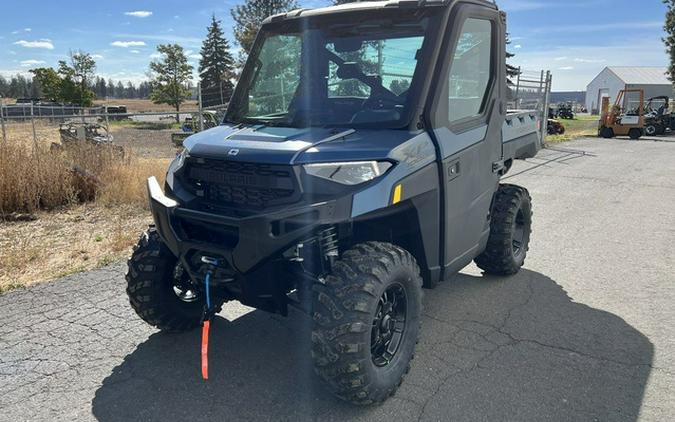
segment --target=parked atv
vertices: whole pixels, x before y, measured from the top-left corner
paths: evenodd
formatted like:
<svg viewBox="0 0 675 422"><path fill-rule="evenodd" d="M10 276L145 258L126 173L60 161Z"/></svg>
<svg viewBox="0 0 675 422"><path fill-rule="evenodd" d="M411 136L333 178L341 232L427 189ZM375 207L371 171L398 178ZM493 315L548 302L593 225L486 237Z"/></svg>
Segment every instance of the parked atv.
<svg viewBox="0 0 675 422"><path fill-rule="evenodd" d="M558 120L552 119L548 119L547 127L547 131L548 135L561 135L565 133L565 128L563 124Z"/></svg>
<svg viewBox="0 0 675 422"><path fill-rule="evenodd" d="M201 130L199 123L199 113L191 113L191 116L186 117L181 127L181 132L171 133L171 139L175 146L181 147L184 140L191 135L195 134ZM204 130L212 128L220 124L220 120L222 119L222 115L219 116L216 111L206 110L202 112L202 126Z"/></svg>
<svg viewBox="0 0 675 422"><path fill-rule="evenodd" d="M76 148L84 145L93 146L97 148L108 148L116 156L120 158L124 158L124 148L113 143L113 135L111 135L106 127L99 124L74 122L60 124L59 131L61 144L52 143L52 149L54 150L63 148L67 150Z"/></svg>
<svg viewBox="0 0 675 422"><path fill-rule="evenodd" d="M666 96L660 96L648 99L645 108L645 134L648 136L660 136L665 134L667 129L671 129L674 124L675 126L675 119L669 110L670 106L670 99Z"/></svg>
<svg viewBox="0 0 675 422"><path fill-rule="evenodd" d="M144 322L172 333L202 327L202 377L208 378L208 337L212 319L226 301L236 301L261 310L286 315L290 306L308 315L307 337L315 371L341 399L358 404L380 403L393 395L409 370L420 334L423 311L422 288L430 289L474 261L485 273L508 277L522 269L529 247L532 219L531 197L526 188L500 182L516 160L534 157L541 146L546 105L538 111L507 113L506 104L505 18L492 1L419 2L395 1L356 3L314 10L301 9L269 18L262 24L221 125L186 138L183 150L170 165L163 190L155 178L147 180L154 225L143 234L129 261L127 293L132 307ZM398 84L373 73L381 63L397 63Z"/></svg>
<svg viewBox="0 0 675 422"><path fill-rule="evenodd" d="M569 105L564 105L560 107L559 108L557 114L559 118L564 119L570 120L575 118L575 116L572 107Z"/></svg>

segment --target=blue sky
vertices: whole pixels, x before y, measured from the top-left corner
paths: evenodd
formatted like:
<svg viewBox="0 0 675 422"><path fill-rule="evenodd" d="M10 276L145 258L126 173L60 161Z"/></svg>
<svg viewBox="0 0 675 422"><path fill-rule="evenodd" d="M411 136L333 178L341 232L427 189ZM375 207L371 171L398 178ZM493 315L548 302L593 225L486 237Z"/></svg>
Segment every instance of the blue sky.
<svg viewBox="0 0 675 422"><path fill-rule="evenodd" d="M3 24L0 28L0 74L5 76L26 72L32 67L55 66L59 59L64 59L70 49L87 51L96 57L99 75L118 80L138 82L145 79L148 66L158 43L177 42L188 50L191 62L196 65L200 46L212 13L223 21L226 35L234 47L230 8L244 0L194 0L189 2L168 0L129 1L123 0L97 2L68 0L56 1L21 0L3 4ZM513 42L510 50L517 54L513 62L529 70L550 69L554 74L554 90L583 90L587 84L604 66L666 66L667 60L661 40L665 6L658 0L497 0L498 5L508 13L508 24ZM329 3L325 0L299 0L302 7L316 7Z"/></svg>

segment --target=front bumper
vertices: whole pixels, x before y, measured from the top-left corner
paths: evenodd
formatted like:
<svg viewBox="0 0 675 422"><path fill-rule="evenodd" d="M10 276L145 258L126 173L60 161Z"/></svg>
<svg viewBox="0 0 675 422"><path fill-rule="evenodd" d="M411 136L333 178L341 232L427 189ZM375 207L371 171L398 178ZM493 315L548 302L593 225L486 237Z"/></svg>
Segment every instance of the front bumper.
<svg viewBox="0 0 675 422"><path fill-rule="evenodd" d="M166 196L155 178L151 177L147 182L151 210L157 230L168 248L178 257L183 260L192 253L215 255L225 259L233 270L245 274L269 259L275 257L295 244L310 237L318 227L346 222L350 220L352 201L351 196L315 204L298 206L277 211L238 218L195 210L183 207L176 201ZM197 226L206 231L228 233L221 241L207 240L192 235L186 226Z"/></svg>

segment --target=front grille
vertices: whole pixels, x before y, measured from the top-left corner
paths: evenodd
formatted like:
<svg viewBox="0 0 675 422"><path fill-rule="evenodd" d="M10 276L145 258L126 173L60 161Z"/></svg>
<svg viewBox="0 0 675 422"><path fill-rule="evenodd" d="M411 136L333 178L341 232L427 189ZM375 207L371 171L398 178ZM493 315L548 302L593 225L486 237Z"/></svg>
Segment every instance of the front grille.
<svg viewBox="0 0 675 422"><path fill-rule="evenodd" d="M298 191L293 170L291 166L250 163L244 163L221 160L197 158L191 157L186 161L184 174L189 190L197 196L203 198L206 203L217 206L228 206L259 209L298 201Z"/></svg>

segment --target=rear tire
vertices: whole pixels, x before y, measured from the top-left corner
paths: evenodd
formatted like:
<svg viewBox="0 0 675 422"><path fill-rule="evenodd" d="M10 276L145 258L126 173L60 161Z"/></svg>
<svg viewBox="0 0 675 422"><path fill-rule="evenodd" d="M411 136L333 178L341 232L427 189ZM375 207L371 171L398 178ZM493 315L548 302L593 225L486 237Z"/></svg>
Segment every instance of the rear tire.
<svg viewBox="0 0 675 422"><path fill-rule="evenodd" d="M500 186L495 198L491 220L489 238L485 251L475 259L476 265L488 274L501 275L506 276L516 274L524 263L529 246L531 232L532 214L531 197L526 189L518 186L505 184Z"/></svg>
<svg viewBox="0 0 675 422"><path fill-rule="evenodd" d="M344 253L340 261L334 264L332 274L327 277L324 285L315 285L313 298L312 356L317 374L326 382L339 398L357 404L367 404L384 401L395 392L410 368L419 334L422 292L422 280L419 267L411 254L400 247L388 243L368 242L355 246Z"/></svg>
<svg viewBox="0 0 675 422"><path fill-rule="evenodd" d="M128 271L126 277L128 285L126 290L132 307L139 316L147 323L158 328L163 331L174 332L184 332L198 327L201 322L203 307L203 301L199 300L187 301L181 300L174 290L177 274L180 269L177 259L165 245L154 227L150 227L141 237L128 263Z"/></svg>
<svg viewBox="0 0 675 422"><path fill-rule="evenodd" d="M614 130L608 127L603 127L600 131L600 136L606 139L610 139L614 137Z"/></svg>

